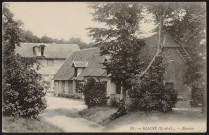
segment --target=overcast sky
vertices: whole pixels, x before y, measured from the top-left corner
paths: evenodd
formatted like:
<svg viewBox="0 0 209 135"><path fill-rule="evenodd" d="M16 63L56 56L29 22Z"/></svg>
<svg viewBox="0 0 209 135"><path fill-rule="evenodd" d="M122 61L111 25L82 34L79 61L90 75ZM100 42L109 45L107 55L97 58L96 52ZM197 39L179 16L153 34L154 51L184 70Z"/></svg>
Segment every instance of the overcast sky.
<svg viewBox="0 0 209 135"><path fill-rule="evenodd" d="M92 41L90 37L88 35L88 31L84 29L91 27L102 27L103 25L97 23L92 21L93 16L90 13L93 11L87 7L89 3L79 2L8 2L10 6L9 8L14 15L14 18L17 19L21 20L24 24L24 29L27 30L31 30L36 36L40 37L45 35L50 37L53 38L63 39L67 40L72 37L78 37L82 39L83 41L88 43ZM153 24L148 25L143 23L142 26L143 30L148 31L152 29L153 29ZM146 17L150 18L150 16Z"/></svg>

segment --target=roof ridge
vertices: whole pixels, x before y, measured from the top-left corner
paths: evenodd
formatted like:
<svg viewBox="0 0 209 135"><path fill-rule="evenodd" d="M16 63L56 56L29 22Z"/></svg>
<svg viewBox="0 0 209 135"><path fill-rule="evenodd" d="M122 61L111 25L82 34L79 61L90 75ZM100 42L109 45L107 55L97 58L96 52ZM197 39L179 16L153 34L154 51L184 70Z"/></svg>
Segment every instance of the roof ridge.
<svg viewBox="0 0 209 135"><path fill-rule="evenodd" d="M77 52L88 50L97 49L100 47L93 47L91 48L83 49L78 51L74 51Z"/></svg>
<svg viewBox="0 0 209 135"><path fill-rule="evenodd" d="M44 44L48 44L52 45L50 44L57 45L55 44L60 45L79 45L77 44L67 44L55 43L43 43ZM21 45L22 43L25 44L41 44L41 43L37 43L29 42L20 42Z"/></svg>

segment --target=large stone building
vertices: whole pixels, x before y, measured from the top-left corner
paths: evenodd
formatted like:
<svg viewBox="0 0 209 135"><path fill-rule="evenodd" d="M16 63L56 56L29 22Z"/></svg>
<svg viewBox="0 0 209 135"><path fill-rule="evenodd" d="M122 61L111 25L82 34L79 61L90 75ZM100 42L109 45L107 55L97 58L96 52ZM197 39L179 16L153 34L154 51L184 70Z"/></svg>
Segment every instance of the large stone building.
<svg viewBox="0 0 209 135"><path fill-rule="evenodd" d="M43 76L44 80L49 82L51 84L48 84L49 88L48 90L53 91L53 87L54 85L52 79L54 75L64 62L68 56L69 57L74 51L79 51L80 49L77 44L65 44L43 43L20 43L20 47L16 47L16 53L20 54L23 57L32 58L36 58L40 63L40 69L37 71Z"/></svg>
<svg viewBox="0 0 209 135"><path fill-rule="evenodd" d="M55 91L56 95L62 94L69 95L77 95L81 94L76 88L79 81L85 81L86 78L90 77L94 77L98 79L102 79L102 80L107 82L107 96L114 97L120 97L121 93L119 86L116 86L108 77L106 71L103 66L103 62L107 59L108 61L108 56L100 56L100 48L93 48L74 52L65 62L55 75L53 79L55 83ZM178 98L182 100L178 102L176 106L178 107L183 106L190 106L190 103L189 103L191 95L190 89L183 83L183 75L186 69L186 61L190 61L191 59L185 49L178 44L168 35L166 37L165 45L163 49L165 56L164 61L167 65L164 77L164 83L173 83L175 88L178 93ZM150 61L155 54L157 50L158 36L154 35L144 39L147 46L146 51L150 53Z"/></svg>

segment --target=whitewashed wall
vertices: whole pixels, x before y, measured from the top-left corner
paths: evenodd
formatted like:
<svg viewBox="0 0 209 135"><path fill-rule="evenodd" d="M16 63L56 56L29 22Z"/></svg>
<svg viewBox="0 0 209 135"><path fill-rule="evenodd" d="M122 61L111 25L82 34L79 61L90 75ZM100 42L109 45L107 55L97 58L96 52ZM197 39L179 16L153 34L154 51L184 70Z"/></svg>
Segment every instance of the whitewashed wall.
<svg viewBox="0 0 209 135"><path fill-rule="evenodd" d="M111 94L116 94L116 86L114 82L113 84L110 80L110 78L107 82L107 95L109 96Z"/></svg>
<svg viewBox="0 0 209 135"><path fill-rule="evenodd" d="M41 74L42 74L44 80L50 82L49 89L46 91L54 91L55 88L53 87L55 87L54 82L52 79L56 73L62 65L63 64L65 60L53 60L42 59L38 60L40 63L40 68L37 72Z"/></svg>

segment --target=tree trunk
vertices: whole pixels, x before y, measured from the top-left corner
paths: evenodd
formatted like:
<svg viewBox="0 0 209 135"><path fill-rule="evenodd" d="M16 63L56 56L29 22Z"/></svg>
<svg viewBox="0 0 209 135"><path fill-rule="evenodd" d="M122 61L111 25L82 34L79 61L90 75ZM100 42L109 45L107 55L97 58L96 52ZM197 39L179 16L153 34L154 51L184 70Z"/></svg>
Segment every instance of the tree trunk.
<svg viewBox="0 0 209 135"><path fill-rule="evenodd" d="M162 38L161 40L162 32L162 28L163 22L162 21L162 17L160 17L159 33L159 38L157 51L155 55L147 67L139 76L141 79L150 68L155 60L158 55L159 57L160 52L161 52L163 47L165 44L166 35L164 35L164 41L162 46L161 44L162 40L161 42Z"/></svg>
<svg viewBox="0 0 209 135"><path fill-rule="evenodd" d="M139 77L140 77L140 78L144 76L145 73L149 70L157 56L159 55L161 51L163 46L165 45L165 41L166 37L164 35L164 41L162 47L161 44L162 28L163 23L162 22L162 17L160 17L159 33L159 38L157 51L155 55L147 67L144 71L144 72L141 73ZM123 116L120 114L126 114L127 112L127 107L129 103L129 102L126 98L127 95L128 97L128 91L127 93L125 92L123 87L121 87L121 101L124 103L120 103L120 104L118 111L114 114L118 116ZM121 83L122 85L122 82ZM124 111L121 111L122 110Z"/></svg>
<svg viewBox="0 0 209 135"><path fill-rule="evenodd" d="M145 74L148 70L149 70L157 56L159 56L160 52L161 52L163 47L165 44L166 36L164 36L163 46L162 44L161 46L162 38L161 40L162 33L162 29L163 21L161 16L160 18L159 33L159 38L157 51L155 55L147 67L139 76L141 79ZM129 94L125 92L123 87L121 87L121 101L123 101L122 105L121 102L118 110L113 116L113 120L115 118L117 118L126 114L127 112L127 105L129 104L126 98L128 95ZM122 82L121 83L122 85Z"/></svg>

